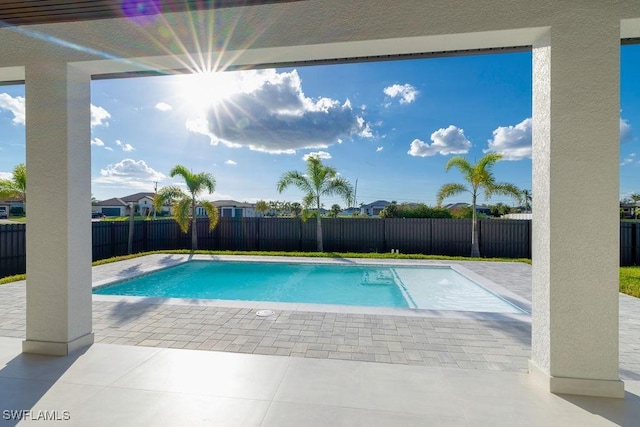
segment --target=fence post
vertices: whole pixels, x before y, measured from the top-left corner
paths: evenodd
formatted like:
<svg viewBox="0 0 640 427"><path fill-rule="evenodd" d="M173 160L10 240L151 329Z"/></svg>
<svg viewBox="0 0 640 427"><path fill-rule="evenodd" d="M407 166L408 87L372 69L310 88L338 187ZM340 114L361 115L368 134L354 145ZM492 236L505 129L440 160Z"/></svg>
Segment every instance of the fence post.
<svg viewBox="0 0 640 427"><path fill-rule="evenodd" d="M151 221L143 220L143 246L143 251L148 251L148 225L150 222Z"/></svg>
<svg viewBox="0 0 640 427"><path fill-rule="evenodd" d="M482 223L482 219L477 218L477 223L478 245L481 258L482 256L482 240L483 240L481 236L482 236L482 229L481 225Z"/></svg>
<svg viewBox="0 0 640 427"><path fill-rule="evenodd" d="M116 253L116 245L115 228L114 226L115 222L113 221L109 221L109 227L111 242L111 249L109 258L110 257L114 257Z"/></svg>
<svg viewBox="0 0 640 427"><path fill-rule="evenodd" d="M531 259L532 257L532 219L528 221L528 234L527 236L528 242L527 248L528 246L528 258Z"/></svg>
<svg viewBox="0 0 640 427"><path fill-rule="evenodd" d="M388 250L387 237L387 229L386 218L381 218L383 230L383 232L382 253L386 253L389 249Z"/></svg>
<svg viewBox="0 0 640 427"><path fill-rule="evenodd" d="M259 217L255 217L254 219L256 224L255 229L255 240L256 248L259 252L261 250L260 239L260 226L261 218Z"/></svg>
<svg viewBox="0 0 640 427"><path fill-rule="evenodd" d="M640 249L638 246L637 231L638 231L636 222L633 221L631 229L631 249L632 265L638 265L640 260L639 261L640 255Z"/></svg>

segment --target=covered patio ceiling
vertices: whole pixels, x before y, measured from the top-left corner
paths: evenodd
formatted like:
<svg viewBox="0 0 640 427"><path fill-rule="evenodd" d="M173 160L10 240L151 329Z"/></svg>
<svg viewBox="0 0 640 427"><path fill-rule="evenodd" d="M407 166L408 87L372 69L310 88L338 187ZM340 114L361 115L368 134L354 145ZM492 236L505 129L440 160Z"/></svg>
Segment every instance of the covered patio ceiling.
<svg viewBox="0 0 640 427"><path fill-rule="evenodd" d="M173 12L179 12L243 6L251 6L299 1L301 0L121 0L117 1L111 0L20 0L0 3L0 25L28 25L113 18L117 18Z"/></svg>

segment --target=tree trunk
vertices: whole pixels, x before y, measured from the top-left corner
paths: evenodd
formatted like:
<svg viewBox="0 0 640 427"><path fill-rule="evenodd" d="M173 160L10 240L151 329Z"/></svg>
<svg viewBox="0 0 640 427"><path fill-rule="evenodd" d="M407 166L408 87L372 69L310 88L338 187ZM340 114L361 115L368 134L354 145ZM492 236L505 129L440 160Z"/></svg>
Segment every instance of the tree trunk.
<svg viewBox="0 0 640 427"><path fill-rule="evenodd" d="M197 232L197 215L195 202L193 203L192 204L192 223L191 227L192 231L192 239L191 250L192 252L198 249Z"/></svg>
<svg viewBox="0 0 640 427"><path fill-rule="evenodd" d="M473 197L472 210L472 240L471 257L480 257L477 225L476 204L476 196L474 193Z"/></svg>
<svg viewBox="0 0 640 427"><path fill-rule="evenodd" d="M320 206L319 199L318 197L317 206L317 222L316 226L317 236L317 251L319 252L323 252L323 244L322 229L321 225Z"/></svg>

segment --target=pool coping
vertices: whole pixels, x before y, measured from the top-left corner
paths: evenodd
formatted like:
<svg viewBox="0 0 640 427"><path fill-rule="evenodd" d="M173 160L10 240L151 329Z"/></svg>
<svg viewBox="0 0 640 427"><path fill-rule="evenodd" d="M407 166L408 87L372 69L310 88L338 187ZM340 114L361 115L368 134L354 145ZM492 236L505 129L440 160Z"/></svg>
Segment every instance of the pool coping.
<svg viewBox="0 0 640 427"><path fill-rule="evenodd" d="M378 307L345 305L234 300L165 298L106 295L93 295L94 301L119 302L156 305L186 305L260 309L314 312L401 316L498 321L511 321L531 323L531 303L524 298L461 265L460 263L434 260L355 258L333 258L233 255L205 255L201 254L187 255L179 255L171 254L170 258L160 262L150 262L157 259L157 254L144 256L134 259L142 262L134 268L124 268L114 275L92 282L92 288L94 289L168 268L192 261L258 262L303 264L308 263L331 265L376 265L394 267L417 267L422 266L451 268L506 301L526 311L522 314L512 313L498 313L408 308ZM112 268L116 265L106 264Z"/></svg>

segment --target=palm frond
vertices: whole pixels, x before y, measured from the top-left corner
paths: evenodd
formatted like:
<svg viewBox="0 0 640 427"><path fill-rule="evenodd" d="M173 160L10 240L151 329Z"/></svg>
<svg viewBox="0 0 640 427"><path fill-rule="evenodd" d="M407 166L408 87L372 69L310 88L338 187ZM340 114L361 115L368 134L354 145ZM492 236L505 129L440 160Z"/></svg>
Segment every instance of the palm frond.
<svg viewBox="0 0 640 427"><path fill-rule="evenodd" d="M495 163L502 159L502 154L498 153L488 153L479 160L475 167L476 171L490 171Z"/></svg>
<svg viewBox="0 0 640 427"><path fill-rule="evenodd" d="M188 197L183 197L174 202L173 207L173 213L174 217L180 228L183 233L187 233L189 226L190 222L191 206L191 199Z"/></svg>
<svg viewBox="0 0 640 427"><path fill-rule="evenodd" d="M341 177L337 177L330 180L326 181L321 191L321 195L326 195L328 196L337 195L341 196L349 205L353 195L354 190L350 183L345 179Z"/></svg>
<svg viewBox="0 0 640 427"><path fill-rule="evenodd" d="M313 205L315 205L317 200L315 194L311 192L308 192L303 198L303 205L305 209L309 208L310 207L317 207Z"/></svg>
<svg viewBox="0 0 640 427"><path fill-rule="evenodd" d="M26 193L26 166L23 162L14 167L12 179L16 186L23 194Z"/></svg>
<svg viewBox="0 0 640 427"><path fill-rule="evenodd" d="M465 192L471 192L465 185L457 183L450 183L442 186L437 194L437 206L440 207L443 200L448 197Z"/></svg>
<svg viewBox="0 0 640 427"><path fill-rule="evenodd" d="M309 178L317 192L320 192L325 183L329 181L334 179L337 175L337 170L330 166L323 165L320 159L312 156L307 160L308 164L307 170Z"/></svg>
<svg viewBox="0 0 640 427"><path fill-rule="evenodd" d="M217 225L219 220L219 215L217 207L213 203L209 201L199 201L200 204L203 208L210 221L209 224L209 231L213 231Z"/></svg>
<svg viewBox="0 0 640 427"><path fill-rule="evenodd" d="M176 186L162 187L158 192L153 198L153 206L157 211L161 211L164 204L167 203L172 203L179 199L188 197L184 191L180 188Z"/></svg>
<svg viewBox="0 0 640 427"><path fill-rule="evenodd" d="M518 203L522 203L523 199L522 192L519 188L512 184L506 183L495 183L490 186L485 186L485 197L488 199L495 194L513 197Z"/></svg>
<svg viewBox="0 0 640 427"><path fill-rule="evenodd" d="M473 176L473 167L463 156L457 156L452 158L446 163L445 168L446 171L453 167L457 168L464 176L467 181L471 181L471 177Z"/></svg>
<svg viewBox="0 0 640 427"><path fill-rule="evenodd" d="M301 173L297 171L290 171L283 174L277 184L277 189L280 194L287 188L292 185L293 185L302 191L306 193L313 191L313 187L311 183L308 178Z"/></svg>
<svg viewBox="0 0 640 427"><path fill-rule="evenodd" d="M11 179L0 179L0 198L13 198L18 199L24 202L26 199L26 168L24 163L20 163L14 167L13 174Z"/></svg>
<svg viewBox="0 0 640 427"><path fill-rule="evenodd" d="M204 172L194 175L195 186L194 191L195 196L200 193L206 189L210 195L213 193L215 189L216 181L212 174L205 172Z"/></svg>
<svg viewBox="0 0 640 427"><path fill-rule="evenodd" d="M178 175L182 177L189 191L193 196L197 195L198 185L197 179L197 175L194 174L188 169L184 166L180 165L176 165L170 170L169 175L172 178Z"/></svg>
<svg viewBox="0 0 640 427"><path fill-rule="evenodd" d="M11 198L21 198L21 192L19 188L15 184L12 180L2 179L0 182L0 198L4 199Z"/></svg>

